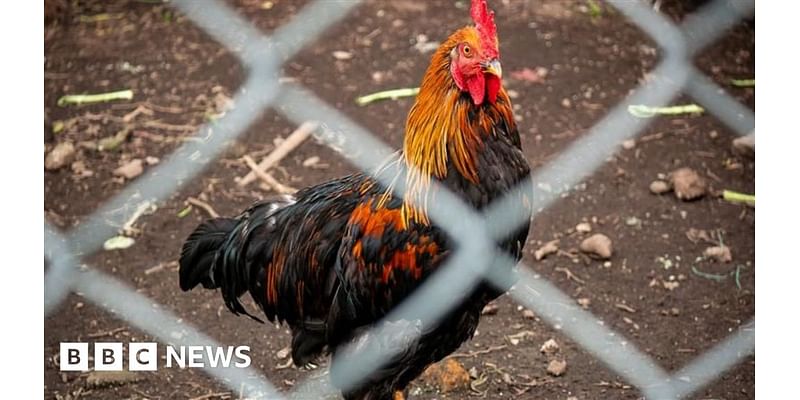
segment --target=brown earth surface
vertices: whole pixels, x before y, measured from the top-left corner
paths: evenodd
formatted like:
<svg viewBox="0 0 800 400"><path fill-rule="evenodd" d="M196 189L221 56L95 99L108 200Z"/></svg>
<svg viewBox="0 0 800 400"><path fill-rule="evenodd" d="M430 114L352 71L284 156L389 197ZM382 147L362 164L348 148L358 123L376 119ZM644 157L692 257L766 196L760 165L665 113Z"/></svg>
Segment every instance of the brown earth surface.
<svg viewBox="0 0 800 400"><path fill-rule="evenodd" d="M608 327L620 333L669 371L676 370L745 325L754 315L755 209L710 195L692 202L679 201L673 194L655 195L649 192L650 182L680 167L691 167L706 179L711 189L754 193L755 161L737 156L731 149L732 131L711 115L655 118L629 149L622 148L573 192L534 218L524 263L581 303ZM247 74L237 58L183 16L166 6L142 1L77 1L48 21L45 31L45 151L66 140L76 144L75 163L45 174L45 218L66 233L128 184L112 172L131 159L164 158L235 93ZM534 168L543 166L585 133L638 85L658 62L656 45L621 15L608 9L592 18L582 1L495 1L506 88L512 90L525 152ZM249 171L240 156L262 157L296 127L273 111L266 111L218 160L136 224L136 243L129 249L99 252L86 259L87 264L118 279L225 345L250 345L253 366L278 387L286 391L318 372L282 367L278 352L289 344L288 328L260 324L228 313L219 294L209 291L179 292L175 263L183 240L207 214L197 206L181 218L188 196L202 199L223 215L233 215L254 201L270 194L254 184L242 190L233 180ZM469 21L462 2L388 1L368 0L286 64L283 71L394 147L400 147L403 122L413 100L407 98L359 107L352 101L360 95L386 89L417 86L431 55L414 47L424 34L428 41L439 41ZM483 317L476 336L461 347L457 360L486 380L449 393L439 393L418 380L409 391L415 399L487 397L502 399L638 399L642 394L553 327L505 296L496 301L497 312ZM60 341L153 341L152 337L74 293L45 320L45 398L140 399L238 398L236 394L198 369L162 369L154 373L140 373L143 379L107 388L88 388L86 373L59 372L56 362ZM698 56L697 66L738 100L754 110L754 89L730 86L730 78L754 78L754 21L743 22ZM303 187L355 171L355 167L327 147L309 140L287 156L271 174L292 187ZM747 399L755 397L755 357L751 355L691 398ZM228 3L266 34L290 20L307 2L296 0L256 1L242 0ZM585 234L574 229L581 221L613 240L614 254L608 262L586 258L577 249ZM68 107L56 106L63 94L101 92L132 88L135 101ZM704 249L714 244L688 240L690 228L702 229L731 248L732 262L723 263L702 259ZM125 125L120 119L141 105L153 113L135 116L133 133L114 150L98 151L89 144L118 133ZM547 375L549 357L538 350L551 337L561 346L556 358L567 361L567 369L561 377ZM560 239L561 252L536 262L533 252L552 239ZM537 83L514 77L524 69L544 68L548 73ZM697 6L665 5L663 10L677 20ZM353 58L339 61L331 53L347 50ZM320 157L316 166L303 166L310 157Z"/></svg>

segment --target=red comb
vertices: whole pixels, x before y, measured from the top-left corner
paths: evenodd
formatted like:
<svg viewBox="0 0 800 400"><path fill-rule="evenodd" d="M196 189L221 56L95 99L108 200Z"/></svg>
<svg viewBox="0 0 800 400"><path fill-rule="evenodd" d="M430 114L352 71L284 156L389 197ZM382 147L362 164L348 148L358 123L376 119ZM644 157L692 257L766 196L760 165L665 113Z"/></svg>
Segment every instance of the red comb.
<svg viewBox="0 0 800 400"><path fill-rule="evenodd" d="M499 51L497 47L496 26L494 20L494 12L489 10L486 0L472 0L471 7L471 16L476 25L484 51L495 57L499 56Z"/></svg>

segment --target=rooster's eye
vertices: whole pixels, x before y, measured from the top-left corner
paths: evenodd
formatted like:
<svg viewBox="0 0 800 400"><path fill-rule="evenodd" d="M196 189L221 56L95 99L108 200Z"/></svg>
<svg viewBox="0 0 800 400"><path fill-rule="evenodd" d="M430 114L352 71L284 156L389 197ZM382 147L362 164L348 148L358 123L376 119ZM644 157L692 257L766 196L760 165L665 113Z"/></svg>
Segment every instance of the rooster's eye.
<svg viewBox="0 0 800 400"><path fill-rule="evenodd" d="M464 45L462 49L464 56L469 57L471 56L471 49L468 45Z"/></svg>

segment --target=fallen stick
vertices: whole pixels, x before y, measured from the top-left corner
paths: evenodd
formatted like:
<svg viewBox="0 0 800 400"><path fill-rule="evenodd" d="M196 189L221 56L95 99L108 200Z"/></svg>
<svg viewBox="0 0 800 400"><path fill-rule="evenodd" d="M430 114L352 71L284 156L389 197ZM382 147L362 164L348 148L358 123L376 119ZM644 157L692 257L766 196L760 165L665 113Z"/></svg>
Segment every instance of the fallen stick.
<svg viewBox="0 0 800 400"><path fill-rule="evenodd" d="M585 281L581 279L566 267L556 267L555 270L556 271L564 273L568 280L572 280L580 284L585 285Z"/></svg>
<svg viewBox="0 0 800 400"><path fill-rule="evenodd" d="M120 91L96 94L74 95L65 95L58 99L57 105L63 107L70 104L78 105L92 103L105 102L115 100L129 100L133 99L133 90L123 90Z"/></svg>
<svg viewBox="0 0 800 400"><path fill-rule="evenodd" d="M683 105L680 105L664 107L651 107L644 105L628 105L628 112L638 118L650 118L659 115L670 115L693 114L703 113L704 109L696 104L687 104Z"/></svg>
<svg viewBox="0 0 800 400"><path fill-rule="evenodd" d="M358 97L355 101L358 105L363 106L378 100L392 99L393 100L404 97L411 97L415 96L419 93L420 87L414 88L403 88L384 91L374 93Z"/></svg>
<svg viewBox="0 0 800 400"><path fill-rule="evenodd" d="M734 86L739 87L754 87L755 85L755 79L731 79L730 83Z"/></svg>
<svg viewBox="0 0 800 400"><path fill-rule="evenodd" d="M193 131L197 130L198 126L188 125L179 125L164 123L160 121L157 121L149 121L145 122L143 126L152 128L161 129L172 131L181 131L179 132Z"/></svg>
<svg viewBox="0 0 800 400"><path fill-rule="evenodd" d="M242 178L238 178L238 185L243 187L251 183L257 178L256 171L266 172L275 165L312 134L318 127L318 123L309 121L302 124L268 155L259 162L255 169L251 167L252 171Z"/></svg>
<svg viewBox="0 0 800 400"><path fill-rule="evenodd" d="M188 400L206 400L214 398L224 398L226 399L231 397L231 392L219 392L215 393L211 393L191 398Z"/></svg>
<svg viewBox="0 0 800 400"><path fill-rule="evenodd" d="M243 160L256 176L264 182L269 188L278 192L282 194L291 194L296 192L297 190L291 187L282 184L275 178L270 174L264 171L260 170L258 166L252 158L245 154L242 158Z"/></svg>
<svg viewBox="0 0 800 400"><path fill-rule="evenodd" d="M132 121L141 114L144 114L149 116L153 116L153 111L142 105L139 105L132 111L128 113L122 117L123 122L128 123Z"/></svg>
<svg viewBox="0 0 800 400"><path fill-rule="evenodd" d="M139 231L133 228L138 219L154 206L153 202L146 200L139 204L134 212L125 223L121 229L121 233L126 235L130 235Z"/></svg>
<svg viewBox="0 0 800 400"><path fill-rule="evenodd" d="M483 350L479 350L471 351L464 353L454 353L446 358L467 358L474 357L478 355L488 354L488 353L504 349L508 346L504 344L505 345L492 346L488 348Z"/></svg>
<svg viewBox="0 0 800 400"><path fill-rule="evenodd" d="M79 22L99 22L111 20L116 19L120 19L124 18L125 14L121 13L112 14L108 13L100 13L102 14L90 15L92 16L84 15L79 15Z"/></svg>
<svg viewBox="0 0 800 400"><path fill-rule="evenodd" d="M191 204L195 206L199 207L206 211L212 218L219 218L220 216L209 204L203 201L193 197L188 197L186 201Z"/></svg>
<svg viewBox="0 0 800 400"><path fill-rule="evenodd" d="M170 261L172 262L162 263L164 262L160 263L159 264L144 271L144 275L149 275L160 271L166 268L167 267L177 267L179 262L175 261Z"/></svg>
<svg viewBox="0 0 800 400"><path fill-rule="evenodd" d="M755 206L755 195L751 195L737 192L729 190L723 190L723 199L730 202L741 203L745 203L752 206Z"/></svg>
<svg viewBox="0 0 800 400"><path fill-rule="evenodd" d="M108 336L112 336L116 334L127 330L127 328L125 327L120 327L118 328L106 331L99 332L93 333L87 335L88 338L98 338Z"/></svg>

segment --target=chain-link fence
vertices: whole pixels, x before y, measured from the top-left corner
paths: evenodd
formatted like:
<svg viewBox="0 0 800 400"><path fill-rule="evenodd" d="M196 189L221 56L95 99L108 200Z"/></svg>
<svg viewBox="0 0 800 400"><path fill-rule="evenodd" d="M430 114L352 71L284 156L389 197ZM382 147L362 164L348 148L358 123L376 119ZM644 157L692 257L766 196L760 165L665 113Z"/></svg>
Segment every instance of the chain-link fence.
<svg viewBox="0 0 800 400"><path fill-rule="evenodd" d="M358 0L314 1L270 36L265 36L220 1L174 0L170 3L228 49L235 50L249 75L233 100L236 106L222 118L200 129L195 136L198 140L186 142L156 169L127 187L65 236L45 224L45 249L50 266L45 276L45 316L54 310L70 291L75 291L161 341L175 345L216 345L210 338L166 310L152 307L152 301L134 290L95 269L79 271L82 257L93 253L136 212L167 197L192 178L223 150L225 144L240 135L264 110L271 107L298 125L309 120L321 122L315 135L365 171L373 171L393 150L302 86L280 81L281 60L286 61L359 4ZM599 323L597 318L574 303L571 298L523 265L511 277L495 272L509 269L487 267L499 263L517 263L494 246L495 241L529 221L528 216L503 203L514 197L512 193L478 213L440 187L441 196L428 209L431 219L456 241L460 250L420 288L383 320L405 319L433 323L446 313L463 292L483 279L501 286L510 279L518 279L517 288L509 294L560 330L651 399L680 399L699 389L754 351L755 320L748 322L743 328L671 375L622 336ZM743 135L754 131L754 114L730 97L694 67L691 59L740 20L754 12L754 2L743 0L716 0L686 18L678 27L643 1L617 0L609 2L661 46L662 58L651 78L553 161L536 171L532 178L514 190L532 195L534 212L542 211L598 168L627 139L635 137L646 126L646 120L634 118L627 111L628 104L666 105L681 93L688 94L736 132ZM266 378L249 369L206 367L207 372L238 393L244 389L246 397L282 398L295 395L316 399L339 391L322 380L308 380L289 394L280 393ZM342 383L348 387L356 384L392 356L383 347L356 350L347 349L333 368L342 368ZM390 324L379 323L369 334L377 336L392 335ZM394 182L395 193L402 196L404 187Z"/></svg>

